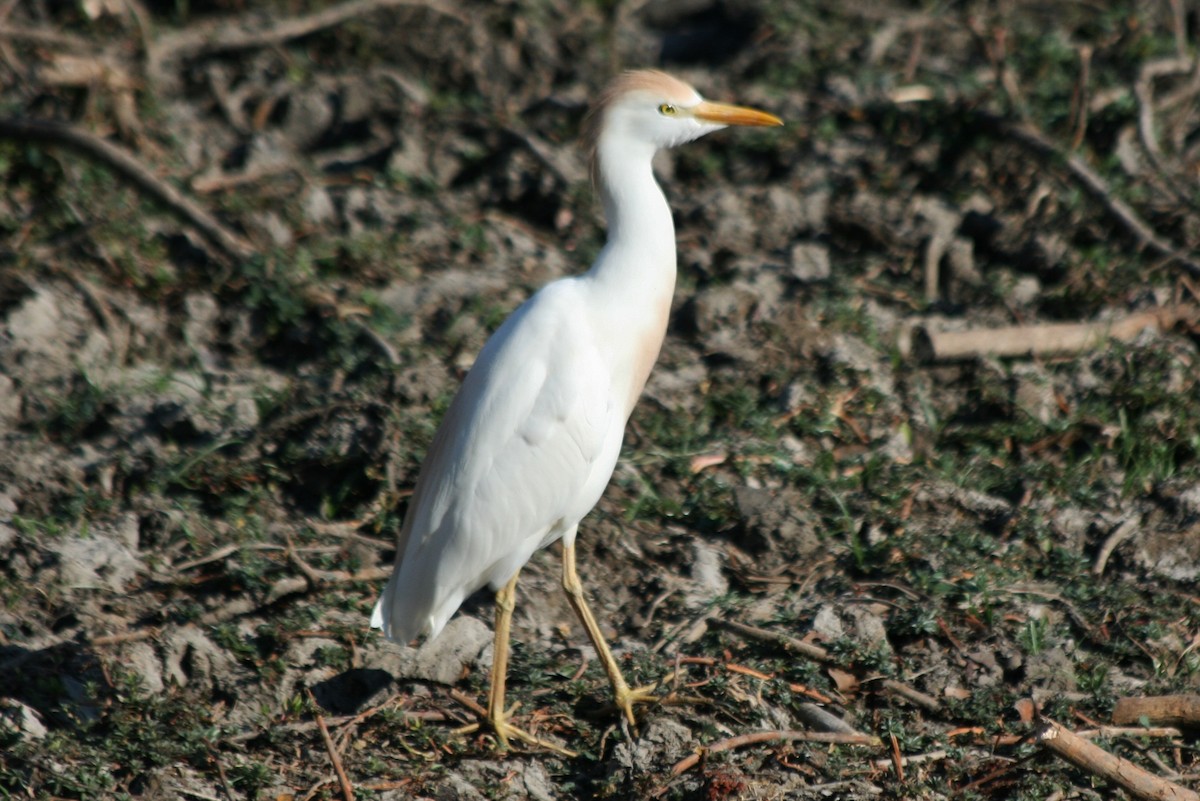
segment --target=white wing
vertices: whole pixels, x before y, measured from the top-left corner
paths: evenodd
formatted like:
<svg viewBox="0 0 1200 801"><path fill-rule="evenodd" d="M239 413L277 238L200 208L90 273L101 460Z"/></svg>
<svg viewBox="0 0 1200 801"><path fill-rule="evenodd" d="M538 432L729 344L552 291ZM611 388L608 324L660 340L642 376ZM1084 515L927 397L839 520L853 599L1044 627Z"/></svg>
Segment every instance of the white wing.
<svg viewBox="0 0 1200 801"><path fill-rule="evenodd" d="M613 399L610 367L597 348L576 281L569 279L548 285L514 313L486 344L443 420L424 463L399 538L398 563L371 620L391 639L404 643L423 631L435 636L466 597L487 583L499 588L529 559L533 552L569 532L596 503L614 468L625 418L623 399Z"/></svg>

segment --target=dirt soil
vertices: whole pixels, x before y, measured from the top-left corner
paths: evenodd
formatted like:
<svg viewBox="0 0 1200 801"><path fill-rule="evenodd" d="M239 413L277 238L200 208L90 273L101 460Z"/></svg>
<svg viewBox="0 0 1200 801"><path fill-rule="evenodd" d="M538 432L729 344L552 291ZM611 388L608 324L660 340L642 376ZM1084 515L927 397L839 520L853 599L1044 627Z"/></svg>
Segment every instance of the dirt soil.
<svg viewBox="0 0 1200 801"><path fill-rule="evenodd" d="M33 0L0 5L0 797L22 798L361 799L1101 798L1124 794L1091 760L1064 760L1037 738L1041 713L1145 771L1162 799L1200 790L1200 737L1181 700L1110 729L1118 700L1200 694L1200 255L1200 14L1187 2L902 3L679 0L656 2L392 2ZM518 723L579 755L518 747L504 753L486 732L461 734L487 690L492 602L481 593L432 641L401 648L366 626L395 554L393 540L433 429L490 331L546 281L585 270L604 242L603 221L576 138L588 101L622 67L667 68L711 97L761 107L789 121L784 129L719 132L655 162L677 222L680 277L667 345L636 412L610 489L580 529L580 574L626 674L700 702L644 708L636 730L619 722L595 654L560 591L558 548L539 553L521 576L509 687ZM1068 347L1055 323L1090 323L1111 331ZM1014 353L995 354L999 327L1018 327ZM946 332L986 333L948 357Z"/></svg>

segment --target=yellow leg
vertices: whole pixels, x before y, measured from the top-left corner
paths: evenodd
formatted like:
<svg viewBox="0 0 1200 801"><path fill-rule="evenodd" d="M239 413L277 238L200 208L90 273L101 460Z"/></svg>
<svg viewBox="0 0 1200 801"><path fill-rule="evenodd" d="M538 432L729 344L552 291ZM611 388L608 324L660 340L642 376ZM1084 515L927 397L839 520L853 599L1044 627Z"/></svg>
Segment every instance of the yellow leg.
<svg viewBox="0 0 1200 801"><path fill-rule="evenodd" d="M576 756L575 753L554 744L542 740L512 725L508 722L518 705L505 709L506 680L512 615L515 608L515 594L519 570L506 585L497 592L494 641L494 652L486 719L503 748L509 748L510 739L517 739L534 746L542 747L570 757ZM457 731L463 734L478 730L479 724L473 724Z"/></svg>
<svg viewBox="0 0 1200 801"><path fill-rule="evenodd" d="M496 594L496 604L494 640L494 652L487 712L487 718L503 746L508 748L508 725L506 721L510 711L504 709L512 616L515 609L515 592L519 575L519 571Z"/></svg>
<svg viewBox="0 0 1200 801"><path fill-rule="evenodd" d="M617 706L631 725L636 723L632 706L637 703L676 702L693 703L702 699L661 698L653 694L658 689L658 685L630 688L609 648L585 599L582 585L577 574L574 545L564 545L562 584L571 605L584 626L604 667L613 689ZM663 681L669 681L672 676L668 675Z"/></svg>

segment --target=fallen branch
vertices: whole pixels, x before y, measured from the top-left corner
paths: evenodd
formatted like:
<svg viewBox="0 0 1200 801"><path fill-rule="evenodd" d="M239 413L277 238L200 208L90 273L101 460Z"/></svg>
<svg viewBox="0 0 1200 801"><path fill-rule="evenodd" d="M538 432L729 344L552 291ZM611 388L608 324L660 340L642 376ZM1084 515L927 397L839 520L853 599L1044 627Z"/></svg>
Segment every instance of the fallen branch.
<svg viewBox="0 0 1200 801"><path fill-rule="evenodd" d="M1110 753L1080 737L1056 722L1047 718L1041 718L1034 738L1046 749L1083 770L1120 787L1137 798L1149 801L1200 801L1200 794L1158 777L1127 760Z"/></svg>
<svg viewBox="0 0 1200 801"><path fill-rule="evenodd" d="M1120 698L1117 702L1112 715L1113 723L1117 725L1135 724L1144 720L1147 724L1156 725L1186 727L1200 725L1200 695L1170 695L1165 696Z"/></svg>
<svg viewBox="0 0 1200 801"><path fill-rule="evenodd" d="M861 745L876 747L883 745L880 738L870 735L823 732L810 732L786 730L779 730L746 734L728 738L700 748L693 754L677 762L671 770L672 776L677 776L689 770L709 755L750 745L767 742L781 742L800 741L832 744Z"/></svg>
<svg viewBox="0 0 1200 801"><path fill-rule="evenodd" d="M60 122L27 118L0 118L0 137L33 142L38 145L49 143L61 145L103 163L166 206L171 211L192 225L224 253L240 259L247 258L255 252L253 246L230 230L172 186L156 176L131 153L79 128Z"/></svg>
<svg viewBox="0 0 1200 801"><path fill-rule="evenodd" d="M1059 323L961 331L934 331L924 326L915 327L912 333L911 352L924 363L953 361L986 356L1010 357L1059 355L1082 352L1093 348L1108 340L1131 341L1147 328L1167 331L1181 321L1193 322L1200 318L1200 311L1187 305L1155 309L1110 322L1084 323Z"/></svg>
<svg viewBox="0 0 1200 801"><path fill-rule="evenodd" d="M223 20L212 24L193 24L182 30L162 37L149 48L147 72L153 82L159 82L167 65L200 55L221 54L276 45L346 23L352 19L385 9L398 8L426 8L469 25L468 18L443 0L352 0L310 14L294 17L264 28L257 25L258 15L251 21L243 17Z"/></svg>

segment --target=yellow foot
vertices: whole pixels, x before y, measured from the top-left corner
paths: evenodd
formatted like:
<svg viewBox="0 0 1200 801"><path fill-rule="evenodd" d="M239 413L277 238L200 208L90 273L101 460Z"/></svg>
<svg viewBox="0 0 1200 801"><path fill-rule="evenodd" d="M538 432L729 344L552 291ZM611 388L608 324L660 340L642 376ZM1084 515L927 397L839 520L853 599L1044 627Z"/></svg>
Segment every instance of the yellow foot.
<svg viewBox="0 0 1200 801"><path fill-rule="evenodd" d="M706 699L694 696L680 695L666 687L674 678L676 674L672 671L653 684L630 688L622 682L615 690L615 705L622 713L631 726L637 727L633 708L634 704L675 705L691 705L707 703Z"/></svg>
<svg viewBox="0 0 1200 801"><path fill-rule="evenodd" d="M566 757L576 757L578 754L554 743L539 738L513 725L508 722L519 705L515 704L506 711L498 714L491 714L473 702L465 705L481 717L481 722L471 724L454 730L454 734L462 736L476 732L484 728L491 729L498 741L501 749L510 749L511 741L518 740L531 746L548 750Z"/></svg>

